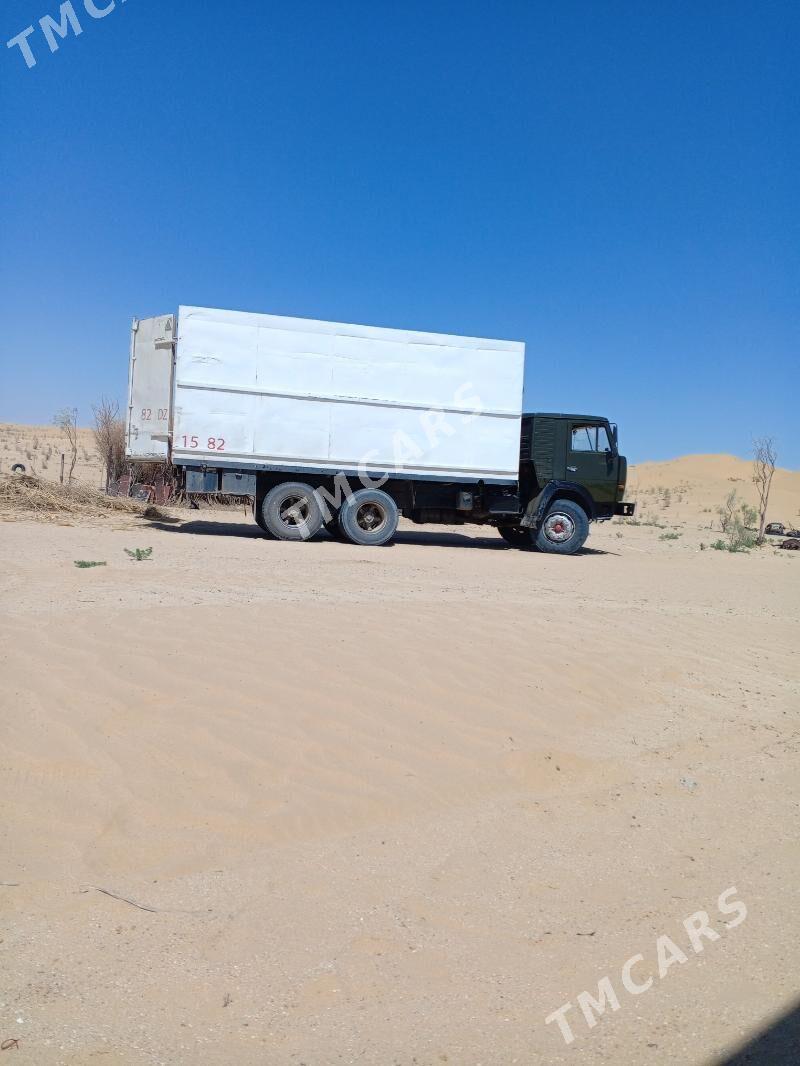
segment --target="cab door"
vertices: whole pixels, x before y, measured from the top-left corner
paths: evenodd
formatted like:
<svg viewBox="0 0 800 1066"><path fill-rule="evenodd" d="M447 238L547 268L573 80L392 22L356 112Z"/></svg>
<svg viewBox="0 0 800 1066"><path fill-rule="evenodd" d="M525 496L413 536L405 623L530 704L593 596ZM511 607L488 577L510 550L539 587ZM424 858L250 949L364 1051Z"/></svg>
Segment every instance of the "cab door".
<svg viewBox="0 0 800 1066"><path fill-rule="evenodd" d="M618 461L606 425L575 419L570 422L567 441L566 480L575 481L586 488L596 503L614 503L616 499L617 480L616 475Z"/></svg>
<svg viewBox="0 0 800 1066"><path fill-rule="evenodd" d="M131 334L126 451L128 457L138 460L164 460L168 458L171 424L171 402L175 329L175 315L164 315L153 318L133 321Z"/></svg>

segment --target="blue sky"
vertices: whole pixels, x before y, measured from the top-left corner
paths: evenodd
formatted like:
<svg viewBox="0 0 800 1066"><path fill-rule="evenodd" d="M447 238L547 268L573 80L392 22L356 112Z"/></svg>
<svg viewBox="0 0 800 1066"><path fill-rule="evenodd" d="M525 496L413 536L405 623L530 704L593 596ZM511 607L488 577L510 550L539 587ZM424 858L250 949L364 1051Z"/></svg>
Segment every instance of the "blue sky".
<svg viewBox="0 0 800 1066"><path fill-rule="evenodd" d="M0 53L3 199L0 300L3 327L0 419L45 423L60 406L77 405L85 423L101 393L125 398L129 319L167 312L186 303L524 340L527 344L526 407L603 413L620 423L622 445L633 460L724 450L747 456L752 434L776 435L782 465L800 467L797 425L800 316L800 239L798 118L800 5L794 3L484 2L175 2L119 0L104 18L90 18L83 0L72 0L83 31L50 52L38 19L58 13L59 0L10 0L0 14L4 42L33 24L31 70L17 45Z"/></svg>

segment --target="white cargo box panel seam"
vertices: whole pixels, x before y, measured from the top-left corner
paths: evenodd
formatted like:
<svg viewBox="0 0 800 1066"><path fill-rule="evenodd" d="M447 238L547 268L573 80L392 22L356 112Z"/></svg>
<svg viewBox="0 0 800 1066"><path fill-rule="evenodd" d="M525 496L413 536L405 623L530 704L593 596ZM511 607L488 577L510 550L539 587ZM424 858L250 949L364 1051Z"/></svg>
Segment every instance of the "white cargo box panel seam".
<svg viewBox="0 0 800 1066"><path fill-rule="evenodd" d="M238 460L242 466L327 470L358 469L407 477L431 475L515 481L518 473L524 347L522 343L183 306L179 309L174 387L172 453L176 462L225 463Z"/></svg>

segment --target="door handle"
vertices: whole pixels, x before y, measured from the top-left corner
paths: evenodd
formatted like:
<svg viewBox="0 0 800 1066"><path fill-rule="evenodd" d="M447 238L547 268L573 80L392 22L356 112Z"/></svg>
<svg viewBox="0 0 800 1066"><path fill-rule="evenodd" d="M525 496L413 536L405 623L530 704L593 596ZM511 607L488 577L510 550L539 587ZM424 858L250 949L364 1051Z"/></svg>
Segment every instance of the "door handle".
<svg viewBox="0 0 800 1066"><path fill-rule="evenodd" d="M566 469L571 472L577 472L577 467L575 466L567 466Z"/></svg>

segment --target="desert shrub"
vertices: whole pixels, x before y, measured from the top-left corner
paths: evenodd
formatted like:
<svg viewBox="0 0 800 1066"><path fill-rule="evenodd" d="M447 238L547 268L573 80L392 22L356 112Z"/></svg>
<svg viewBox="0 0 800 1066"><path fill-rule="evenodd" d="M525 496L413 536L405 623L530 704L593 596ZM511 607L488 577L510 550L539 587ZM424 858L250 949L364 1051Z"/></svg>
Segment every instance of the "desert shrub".
<svg viewBox="0 0 800 1066"><path fill-rule="evenodd" d="M669 532L662 533L659 537L659 540L666 541L671 541L679 539L682 533L669 531Z"/></svg>
<svg viewBox="0 0 800 1066"><path fill-rule="evenodd" d="M733 521L733 517L736 511L737 492L734 488L728 495L723 505L718 508L718 513L720 520L720 525L723 532L726 532Z"/></svg>
<svg viewBox="0 0 800 1066"><path fill-rule="evenodd" d="M758 516L756 509L738 498L736 489L733 489L728 495L723 505L719 507L717 512L720 518L720 525L722 532L730 535L739 536L741 531L754 526Z"/></svg>
<svg viewBox="0 0 800 1066"><path fill-rule="evenodd" d="M132 559L136 561L145 561L150 559L152 554L152 547L147 548L125 549L126 554Z"/></svg>
<svg viewBox="0 0 800 1066"><path fill-rule="evenodd" d="M53 424L61 430L69 448L70 464L67 484L71 484L77 459L78 450L77 431L77 408L64 408L53 417Z"/></svg>
<svg viewBox="0 0 800 1066"><path fill-rule="evenodd" d="M757 534L747 529L737 516L736 522L727 529L725 539L719 539L710 546L716 550L724 550L735 553L749 550L757 545Z"/></svg>
<svg viewBox="0 0 800 1066"><path fill-rule="evenodd" d="M731 541L730 551L748 550L758 545L758 539L757 534L743 527L737 529L735 537Z"/></svg>
<svg viewBox="0 0 800 1066"><path fill-rule="evenodd" d="M742 502L740 506L740 513L745 526L752 528L755 526L758 518L758 512L756 508L749 505L745 502Z"/></svg>
<svg viewBox="0 0 800 1066"><path fill-rule="evenodd" d="M119 407L116 401L103 397L98 405L92 407L95 424L93 430L97 451L106 471L106 488L112 482L118 480L124 472L126 464L125 449L125 423L119 416ZM84 450L84 456L88 461L88 453Z"/></svg>

